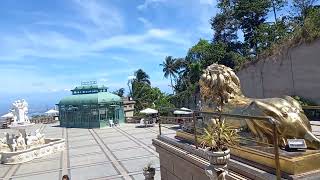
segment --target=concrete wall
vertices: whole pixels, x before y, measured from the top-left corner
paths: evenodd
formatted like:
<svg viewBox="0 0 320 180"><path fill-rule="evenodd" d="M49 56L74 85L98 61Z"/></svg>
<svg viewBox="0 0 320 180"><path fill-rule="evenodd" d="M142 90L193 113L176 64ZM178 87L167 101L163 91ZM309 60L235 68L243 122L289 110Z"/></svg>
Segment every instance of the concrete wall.
<svg viewBox="0 0 320 180"><path fill-rule="evenodd" d="M161 177L161 180L211 180L208 176L205 175L205 169L209 164L201 159L197 158L193 155L185 152L178 148L173 146L154 139L152 144L156 147L156 151L159 153Z"/></svg>
<svg viewBox="0 0 320 180"><path fill-rule="evenodd" d="M240 79L243 92L247 97L261 98L274 97L280 97L284 95L297 95L314 101L320 104L320 92L319 94L320 86L320 39L310 44L303 44L283 52L279 55L262 59L257 62L247 66L240 70L237 74Z"/></svg>

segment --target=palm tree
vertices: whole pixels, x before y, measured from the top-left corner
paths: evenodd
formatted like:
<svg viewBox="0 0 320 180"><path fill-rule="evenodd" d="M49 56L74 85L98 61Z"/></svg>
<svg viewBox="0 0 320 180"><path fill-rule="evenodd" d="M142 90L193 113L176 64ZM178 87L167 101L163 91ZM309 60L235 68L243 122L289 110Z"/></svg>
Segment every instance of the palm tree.
<svg viewBox="0 0 320 180"><path fill-rule="evenodd" d="M193 63L189 65L189 79L190 83L195 84L199 82L201 74L202 74L201 65L201 64L197 62L198 63Z"/></svg>
<svg viewBox="0 0 320 180"><path fill-rule="evenodd" d="M198 62L190 64L189 79L190 84L189 85L189 89L190 93L193 93L194 101L194 107L196 107L197 103L197 95L200 91L199 81L202 73L201 66L202 65Z"/></svg>
<svg viewBox="0 0 320 180"><path fill-rule="evenodd" d="M145 83L149 85L151 84L150 79L148 78L150 78L148 74L141 69L137 69L139 70L135 71L134 76L135 74L135 78L134 81Z"/></svg>
<svg viewBox="0 0 320 180"><path fill-rule="evenodd" d="M200 90L199 82L198 82L202 73L201 66L202 65L198 62L193 62L195 63L186 64L186 66L183 70L179 80L178 82L179 82L182 91L178 92L181 94L183 94L183 96L180 96L180 98L185 99L190 99L190 97L193 97L193 103L195 108L195 105L196 107L198 94Z"/></svg>
<svg viewBox="0 0 320 180"><path fill-rule="evenodd" d="M115 94L121 97L123 97L125 90L124 88L121 88L113 92Z"/></svg>
<svg viewBox="0 0 320 180"><path fill-rule="evenodd" d="M175 59L172 58L172 56L168 56L164 59L166 60L161 64L159 65L163 67L164 77L166 78L170 77L171 85L173 92L174 93L173 79L171 78L176 78L176 74L178 73L178 68L176 62L175 64Z"/></svg>

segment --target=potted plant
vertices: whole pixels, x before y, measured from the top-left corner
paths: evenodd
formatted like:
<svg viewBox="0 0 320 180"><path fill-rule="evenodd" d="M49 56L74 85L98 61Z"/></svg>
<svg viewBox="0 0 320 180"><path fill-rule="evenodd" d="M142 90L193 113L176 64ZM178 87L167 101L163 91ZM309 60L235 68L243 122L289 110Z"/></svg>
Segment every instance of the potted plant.
<svg viewBox="0 0 320 180"><path fill-rule="evenodd" d="M204 131L204 135L202 136L203 142L201 143L203 147L207 150L208 159L212 165L227 165L227 163L230 158L230 150L228 146L236 144L238 140L238 135L235 129L234 129L225 122L223 116L222 117L224 103L227 103L230 97L229 90L227 85L231 79L224 75L223 69L220 68L216 69L211 69L209 66L200 80L201 92L203 99L206 101L215 102L215 111L218 112L218 118L212 119L211 124L207 126ZM211 88L206 88L208 82L211 86Z"/></svg>
<svg viewBox="0 0 320 180"><path fill-rule="evenodd" d="M212 119L212 124L207 127L204 131L204 135L202 137L203 141L201 143L202 147L205 148L210 164L215 165L226 165L228 161L230 158L230 150L228 146L237 144L238 136L236 132L232 127L227 125L224 121L218 122L220 121L216 119Z"/></svg>
<svg viewBox="0 0 320 180"><path fill-rule="evenodd" d="M145 176L145 180L154 180L155 172L155 168L153 167L151 162L149 162L143 169L143 175Z"/></svg>

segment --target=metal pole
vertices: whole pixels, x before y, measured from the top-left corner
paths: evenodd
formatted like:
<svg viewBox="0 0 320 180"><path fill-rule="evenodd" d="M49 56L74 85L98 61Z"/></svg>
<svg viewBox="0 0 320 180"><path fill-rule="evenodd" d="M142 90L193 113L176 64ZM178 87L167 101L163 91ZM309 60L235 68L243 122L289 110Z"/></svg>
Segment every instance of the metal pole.
<svg viewBox="0 0 320 180"><path fill-rule="evenodd" d="M277 129L276 123L273 123L274 139L274 146L275 160L276 172L277 180L281 180L280 162L279 153L279 141Z"/></svg>
<svg viewBox="0 0 320 180"><path fill-rule="evenodd" d="M161 135L161 118L158 113L159 121L158 119L159 131L159 135Z"/></svg>
<svg viewBox="0 0 320 180"><path fill-rule="evenodd" d="M195 112L193 112L193 121L194 135L194 141L196 148L197 150L198 148L197 133L196 128L196 121Z"/></svg>

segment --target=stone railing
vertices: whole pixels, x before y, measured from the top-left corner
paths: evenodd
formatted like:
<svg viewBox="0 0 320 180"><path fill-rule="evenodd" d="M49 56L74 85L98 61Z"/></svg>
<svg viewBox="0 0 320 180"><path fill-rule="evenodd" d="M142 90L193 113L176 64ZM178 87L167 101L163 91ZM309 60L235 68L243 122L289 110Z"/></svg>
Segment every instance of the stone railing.
<svg viewBox="0 0 320 180"><path fill-rule="evenodd" d="M38 124L40 123L47 124L54 123L58 121L56 117L52 117L48 116L50 117L34 117L29 121L32 123Z"/></svg>

